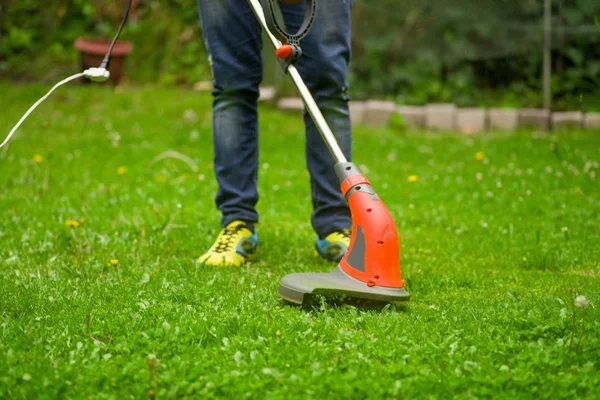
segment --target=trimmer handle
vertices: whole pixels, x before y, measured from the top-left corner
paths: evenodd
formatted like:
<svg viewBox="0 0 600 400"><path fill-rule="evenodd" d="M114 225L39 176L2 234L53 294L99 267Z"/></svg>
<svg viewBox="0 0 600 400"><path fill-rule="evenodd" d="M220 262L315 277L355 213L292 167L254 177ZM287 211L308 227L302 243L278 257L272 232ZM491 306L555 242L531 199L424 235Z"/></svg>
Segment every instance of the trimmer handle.
<svg viewBox="0 0 600 400"><path fill-rule="evenodd" d="M280 26L275 16L275 12L273 0L260 0L260 1L268 28L283 44L298 45L300 40L307 35L314 21L316 14L316 0L306 0L305 13L303 23L296 33L292 34L288 32ZM304 0L278 0L287 4L294 4L302 2Z"/></svg>

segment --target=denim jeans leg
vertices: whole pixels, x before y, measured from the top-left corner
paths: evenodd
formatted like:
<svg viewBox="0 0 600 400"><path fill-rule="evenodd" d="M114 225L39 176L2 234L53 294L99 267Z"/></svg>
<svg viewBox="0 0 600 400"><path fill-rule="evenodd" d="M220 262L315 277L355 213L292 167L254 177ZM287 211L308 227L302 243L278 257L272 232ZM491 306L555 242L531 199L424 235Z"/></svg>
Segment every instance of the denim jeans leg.
<svg viewBox="0 0 600 400"><path fill-rule="evenodd" d="M302 56L297 65L298 70L317 103L336 138L346 158L351 162L352 136L348 104L348 94L347 71L351 56L351 0L326 0L317 2L317 15L311 30L301 42ZM313 211L311 215L312 226L318 235L324 236L332 231L351 227L351 218L347 202L341 192L339 182L333 168L335 162L317 128L306 111L304 117L306 128L306 161L310 176ZM304 14L304 5L286 5L280 3L287 29L293 33L300 27Z"/></svg>
<svg viewBox="0 0 600 400"><path fill-rule="evenodd" d="M213 95L213 157L216 179L219 185L215 200L217 208L221 211L223 227L233 220L239 219L254 223L258 221L258 214L255 208L259 198L257 187L258 161L258 116L257 105L262 74L261 49L262 45L261 28L247 1L235 0L198 0L199 11L203 34L211 65L214 86Z"/></svg>

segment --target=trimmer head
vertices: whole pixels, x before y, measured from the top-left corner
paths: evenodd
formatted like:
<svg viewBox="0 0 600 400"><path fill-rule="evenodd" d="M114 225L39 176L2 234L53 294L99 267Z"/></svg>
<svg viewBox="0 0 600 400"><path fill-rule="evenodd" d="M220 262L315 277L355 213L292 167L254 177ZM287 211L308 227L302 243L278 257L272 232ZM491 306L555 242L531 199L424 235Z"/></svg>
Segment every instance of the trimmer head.
<svg viewBox="0 0 600 400"><path fill-rule="evenodd" d="M403 288L390 288L378 286L369 286L365 283L349 276L339 266L329 273L295 273L284 276L280 282L278 295L289 302L305 306L313 304L316 297L322 296L329 299L336 299L342 302L348 299L355 301L363 301L383 303L394 303L409 300L410 296Z"/></svg>
<svg viewBox="0 0 600 400"><path fill-rule="evenodd" d="M335 269L330 273L298 273L284 276L280 282L279 295L287 301L307 306L315 295L323 295L327 301L355 302L360 303L364 301L390 303L409 300L410 296L405 290L400 271L400 257L399 240L395 225L391 215L364 175L359 172L357 166L350 162L336 164L335 169L341 183L342 192L348 201L352 219L352 234L348 249Z"/></svg>

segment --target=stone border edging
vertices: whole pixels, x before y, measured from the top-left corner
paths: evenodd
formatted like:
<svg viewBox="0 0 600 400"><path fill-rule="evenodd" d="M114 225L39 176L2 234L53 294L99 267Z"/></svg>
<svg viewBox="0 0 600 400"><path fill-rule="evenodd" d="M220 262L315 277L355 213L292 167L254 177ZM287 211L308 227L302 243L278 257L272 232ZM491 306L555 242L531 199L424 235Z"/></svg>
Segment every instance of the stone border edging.
<svg viewBox="0 0 600 400"><path fill-rule="evenodd" d="M429 104L425 106L399 106L390 101L381 101L370 100L366 101L349 101L349 108L353 125L362 125L374 127L384 127L389 125L392 115L398 114L402 116L407 129L424 129L432 131L456 131L468 134L492 130L499 131L509 131L524 128L542 130L569 128L600 129L600 113L564 112L552 112L543 109L487 108L480 107L470 108L460 108L453 104ZM282 98L277 101L277 106L280 110L302 112L304 108L301 98Z"/></svg>

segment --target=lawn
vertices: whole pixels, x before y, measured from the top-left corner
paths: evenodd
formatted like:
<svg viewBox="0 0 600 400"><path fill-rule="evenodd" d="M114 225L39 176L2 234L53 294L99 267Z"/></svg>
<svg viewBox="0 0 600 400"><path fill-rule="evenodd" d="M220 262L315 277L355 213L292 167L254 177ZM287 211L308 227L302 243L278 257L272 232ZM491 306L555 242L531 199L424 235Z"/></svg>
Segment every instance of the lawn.
<svg viewBox="0 0 600 400"><path fill-rule="evenodd" d="M402 275L412 299L407 305L371 310L322 304L311 312L286 304L277 295L278 280L289 272L328 271L334 266L317 258L313 251L314 236L309 221L311 206L301 118L262 106L260 125L260 259L240 268L210 269L194 261L212 242L220 227L214 203L216 184L212 173L210 95L181 89L83 87L72 84L57 91L26 121L8 148L0 153L0 398L78 398L87 399L160 398L451 398L598 399L600 382L600 132L573 131L544 134L538 132L490 133L472 136L407 132L393 126L389 129L355 128L354 161L363 169L395 218L400 236ZM4 138L23 112L49 87L0 85L0 140Z"/></svg>

